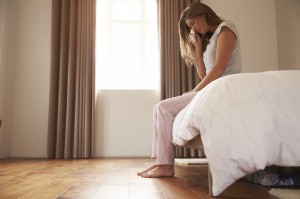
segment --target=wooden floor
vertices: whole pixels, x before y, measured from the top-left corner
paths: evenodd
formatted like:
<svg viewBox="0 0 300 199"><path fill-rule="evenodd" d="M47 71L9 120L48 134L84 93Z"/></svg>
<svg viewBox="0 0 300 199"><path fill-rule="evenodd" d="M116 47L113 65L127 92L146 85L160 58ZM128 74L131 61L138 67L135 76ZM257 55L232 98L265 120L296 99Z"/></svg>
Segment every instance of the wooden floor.
<svg viewBox="0 0 300 199"><path fill-rule="evenodd" d="M176 173L174 178L147 179L137 176L136 172L151 166L154 162L148 159L132 160L95 159L75 160L19 160L0 160L0 199L7 199L17 198L24 199L46 199L50 198L67 199L91 199L95 198L108 199L203 199L213 198L208 196L208 184L207 165L184 166L176 165L175 169ZM268 193L269 188L242 181L238 181L224 192L217 198L226 199L265 199L272 198Z"/></svg>

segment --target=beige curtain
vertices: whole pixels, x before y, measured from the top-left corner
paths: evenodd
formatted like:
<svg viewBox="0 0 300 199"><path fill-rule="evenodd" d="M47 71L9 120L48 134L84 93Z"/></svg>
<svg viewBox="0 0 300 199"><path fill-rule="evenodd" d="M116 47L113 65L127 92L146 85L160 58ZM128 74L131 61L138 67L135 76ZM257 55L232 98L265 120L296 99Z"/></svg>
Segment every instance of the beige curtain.
<svg viewBox="0 0 300 199"><path fill-rule="evenodd" d="M161 75L161 98L164 99L180 95L185 92L192 90L197 84L200 80L198 76L195 68L187 68L180 54L179 40L178 27L178 23L181 13L185 7L196 1L201 1L199 0L157 0L158 4L158 12L159 34L160 55ZM176 157L199 157L203 156L201 151L188 148L184 147L176 147Z"/></svg>
<svg viewBox="0 0 300 199"><path fill-rule="evenodd" d="M52 0L52 22L51 65L50 94L49 111L48 142L48 158L89 158L94 156L94 129L95 79L95 32L96 0Z"/></svg>

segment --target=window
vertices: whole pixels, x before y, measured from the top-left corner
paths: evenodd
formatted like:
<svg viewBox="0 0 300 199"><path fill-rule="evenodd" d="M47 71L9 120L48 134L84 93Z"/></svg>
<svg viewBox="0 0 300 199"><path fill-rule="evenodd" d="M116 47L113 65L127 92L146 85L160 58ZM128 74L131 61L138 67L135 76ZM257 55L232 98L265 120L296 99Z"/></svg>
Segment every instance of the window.
<svg viewBox="0 0 300 199"><path fill-rule="evenodd" d="M97 89L158 89L159 85L159 70L158 47L157 12L156 0L97 0L97 5L96 44L96 83Z"/></svg>

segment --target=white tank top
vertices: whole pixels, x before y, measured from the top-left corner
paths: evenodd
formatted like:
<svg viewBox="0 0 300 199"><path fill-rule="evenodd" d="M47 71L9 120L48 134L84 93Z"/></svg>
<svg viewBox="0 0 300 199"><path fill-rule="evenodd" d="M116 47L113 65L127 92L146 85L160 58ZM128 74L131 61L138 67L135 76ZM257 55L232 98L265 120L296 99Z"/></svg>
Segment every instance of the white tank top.
<svg viewBox="0 0 300 199"><path fill-rule="evenodd" d="M227 67L223 74L221 75L223 76L231 74L240 73L242 68L241 56L239 35L236 27L233 23L228 21L224 21L219 25L210 39L206 50L203 55L203 59L205 66L206 70L206 74L208 74L213 67L215 62L215 58L217 45L217 38L220 32L221 32L221 28L224 26L228 27L229 29L233 31L237 38L232 54Z"/></svg>

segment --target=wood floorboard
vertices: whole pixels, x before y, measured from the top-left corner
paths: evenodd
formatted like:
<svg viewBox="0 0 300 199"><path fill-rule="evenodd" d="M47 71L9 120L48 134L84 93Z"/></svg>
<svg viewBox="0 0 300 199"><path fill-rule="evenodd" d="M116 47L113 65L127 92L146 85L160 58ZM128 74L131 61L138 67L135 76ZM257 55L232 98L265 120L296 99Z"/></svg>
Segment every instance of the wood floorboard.
<svg viewBox="0 0 300 199"><path fill-rule="evenodd" d="M153 160L147 159L93 159L71 160L55 160L33 159L10 159L6 160L0 160L0 199L55 199L99 199L111 199L208 199L215 198L208 196L208 184L207 165L193 165L188 166L176 165L175 169L176 173L174 178L164 178L150 179L142 178L136 175L137 171L144 169L154 164ZM240 180L227 189L217 198L224 199L270 199L272 198L268 193L269 188Z"/></svg>

